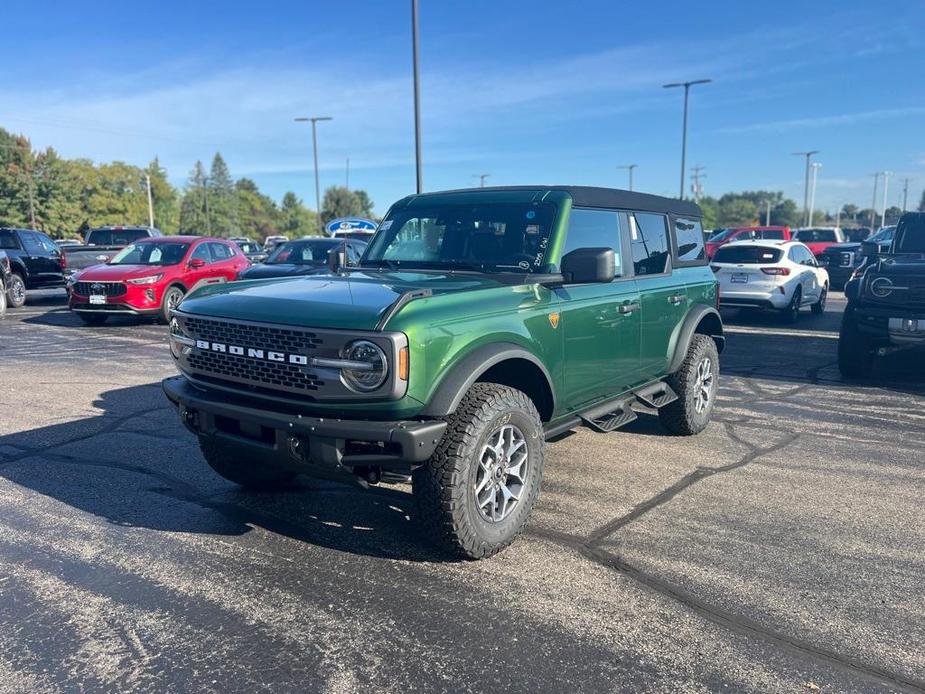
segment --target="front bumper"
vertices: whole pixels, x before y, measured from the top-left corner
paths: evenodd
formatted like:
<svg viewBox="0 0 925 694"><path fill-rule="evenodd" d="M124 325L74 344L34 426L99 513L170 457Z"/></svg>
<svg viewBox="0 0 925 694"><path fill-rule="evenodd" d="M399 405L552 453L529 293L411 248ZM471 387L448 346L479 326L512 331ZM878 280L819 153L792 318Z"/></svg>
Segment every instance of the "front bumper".
<svg viewBox="0 0 925 694"><path fill-rule="evenodd" d="M88 296L75 293L73 287L69 287L69 308L75 311L84 312L140 315L145 316L158 314L161 309L161 301L164 288L160 284L150 285L132 285L128 284L124 293L113 296L106 296L106 304L91 304Z"/></svg>
<svg viewBox="0 0 925 694"><path fill-rule="evenodd" d="M887 308L862 307L854 309L855 318L859 331L879 342L901 347L925 347L925 313L905 311Z"/></svg>
<svg viewBox="0 0 925 694"><path fill-rule="evenodd" d="M405 473L432 457L447 425L442 421L388 421L354 420L320 417L254 407L252 399L245 399L198 388L181 375L162 381L165 394L178 408L183 424L197 436L219 438L245 450L257 460L273 460L278 465L313 476L342 481L355 481L357 474L372 469L386 470Z"/></svg>

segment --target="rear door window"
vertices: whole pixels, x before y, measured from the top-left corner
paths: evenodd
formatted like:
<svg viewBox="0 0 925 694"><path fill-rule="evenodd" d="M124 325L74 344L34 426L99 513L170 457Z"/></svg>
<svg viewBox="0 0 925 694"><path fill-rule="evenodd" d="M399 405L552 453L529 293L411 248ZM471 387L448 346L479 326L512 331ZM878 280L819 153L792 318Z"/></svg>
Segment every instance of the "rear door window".
<svg viewBox="0 0 925 694"><path fill-rule="evenodd" d="M7 230L0 230L0 249L19 249L19 244L17 240L16 235L14 232Z"/></svg>
<svg viewBox="0 0 925 694"><path fill-rule="evenodd" d="M700 220L680 217L674 217L673 221L674 235L677 249L676 256L679 265L701 264L706 258L703 229Z"/></svg>
<svg viewBox="0 0 925 694"><path fill-rule="evenodd" d="M211 249L213 260L217 262L230 259L233 255L230 249L224 244L212 242L208 244Z"/></svg>
<svg viewBox="0 0 925 694"><path fill-rule="evenodd" d="M573 208L570 215L568 232L562 254L563 256L572 251L583 248L609 248L614 251L616 272L620 274L622 265L621 261L619 217L617 211Z"/></svg>
<svg viewBox="0 0 925 694"><path fill-rule="evenodd" d="M41 241L36 233L28 231L22 231L20 234L24 249L29 255L40 256L45 254Z"/></svg>
<svg viewBox="0 0 925 694"><path fill-rule="evenodd" d="M649 213L634 213L629 216L630 222L630 234L633 264L635 275L640 276L661 274L669 271L669 250L667 221L664 215Z"/></svg>

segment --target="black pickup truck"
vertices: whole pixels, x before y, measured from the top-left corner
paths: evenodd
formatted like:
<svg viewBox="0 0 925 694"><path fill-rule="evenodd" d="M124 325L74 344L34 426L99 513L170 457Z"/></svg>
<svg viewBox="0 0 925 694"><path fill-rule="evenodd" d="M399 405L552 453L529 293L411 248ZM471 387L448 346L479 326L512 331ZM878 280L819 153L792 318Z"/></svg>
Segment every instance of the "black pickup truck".
<svg viewBox="0 0 925 694"><path fill-rule="evenodd" d="M862 252L862 242L849 242L831 246L825 249L817 258L820 263L828 272L830 279L831 287L841 289L845 286L851 277L863 264L866 260L866 256ZM888 253L896 229L895 225L881 228L878 232L865 238L863 241L877 243L879 253Z"/></svg>
<svg viewBox="0 0 925 694"><path fill-rule="evenodd" d="M35 230L1 227L0 232L0 249L8 256L11 274L7 290L8 303L12 307L22 306L25 302L27 290L60 287L65 287L65 275L66 263L63 252L45 233Z"/></svg>
<svg viewBox="0 0 925 694"><path fill-rule="evenodd" d="M901 350L914 349L925 351L925 213L905 213L899 221L888 253L882 254L876 241L865 241L861 247L866 260L861 273L849 280L844 288L848 304L843 316L838 346L838 362L841 373L848 378L863 378L870 375L875 358Z"/></svg>
<svg viewBox="0 0 925 694"><path fill-rule="evenodd" d="M72 274L88 267L106 262L127 245L143 238L160 237L164 234L156 228L143 226L109 226L90 229L86 232L84 245L68 245L63 248L66 255L67 274Z"/></svg>

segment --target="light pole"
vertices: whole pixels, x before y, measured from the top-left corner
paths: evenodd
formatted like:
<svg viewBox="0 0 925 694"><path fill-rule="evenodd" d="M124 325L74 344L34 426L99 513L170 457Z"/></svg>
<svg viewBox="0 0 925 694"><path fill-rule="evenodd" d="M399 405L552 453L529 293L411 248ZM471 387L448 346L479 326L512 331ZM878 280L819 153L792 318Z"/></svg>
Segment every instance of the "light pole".
<svg viewBox="0 0 925 694"><path fill-rule="evenodd" d="M616 168L619 169L626 169L628 172L628 191L634 191L633 182L633 170L639 166L636 164L630 164L628 165L621 165Z"/></svg>
<svg viewBox="0 0 925 694"><path fill-rule="evenodd" d="M323 236L324 231L321 214L320 193L317 150L316 123L320 121L330 121L333 117L297 117L293 120L297 122L311 122L312 128L312 139L314 167L316 202L316 215L318 220L319 228Z"/></svg>
<svg viewBox="0 0 925 694"><path fill-rule="evenodd" d="M684 102L683 115L682 138L681 164L680 173L680 187L679 198L684 200L684 189L686 158L687 128L689 95L690 87L694 85L710 83L713 79L703 79L685 82L664 84L662 88L669 88L684 87Z"/></svg>
<svg viewBox="0 0 925 694"><path fill-rule="evenodd" d="M904 214L907 210L908 196L908 191L909 183L911 179L909 178L904 178L903 197L903 201L902 210Z"/></svg>
<svg viewBox="0 0 925 694"><path fill-rule="evenodd" d="M808 226L812 227L814 212L815 196L817 177L818 170L822 167L822 163L815 162L811 164L812 170L812 177L811 192L809 206Z"/></svg>
<svg viewBox="0 0 925 694"><path fill-rule="evenodd" d="M765 226L770 226L770 219L772 204L772 199L765 199L766 211Z"/></svg>
<svg viewBox="0 0 925 694"><path fill-rule="evenodd" d="M484 174L473 174L474 179L475 178L479 178L480 180L480 187L484 188L485 186L485 180L491 175L486 173Z"/></svg>
<svg viewBox="0 0 925 694"><path fill-rule="evenodd" d="M416 179L416 188L418 195L423 191L422 163L421 128L419 69L418 8L418 0L412 0L412 33L413 55L413 81L414 103L415 145Z"/></svg>
<svg viewBox="0 0 925 694"><path fill-rule="evenodd" d="M149 226L153 228L154 226L154 221L153 206L151 184L150 175L145 172L145 177L147 193L147 197L149 217Z"/></svg>
<svg viewBox="0 0 925 694"><path fill-rule="evenodd" d="M887 197L889 177L893 176L893 172L888 171L884 171L882 174L884 179L883 196L882 210L881 219L881 228L885 226L885 222L887 205Z"/></svg>
<svg viewBox="0 0 925 694"><path fill-rule="evenodd" d="M802 156L806 157L804 191L804 224L809 225L808 219L810 215L809 210L809 192L810 166L810 160L813 155L819 153L818 149L813 151L799 152L794 152L793 156Z"/></svg>
<svg viewBox="0 0 925 694"><path fill-rule="evenodd" d="M874 179L874 184L870 218L870 225L873 232L876 214L876 206L879 178L882 172L877 172L870 174Z"/></svg>
<svg viewBox="0 0 925 694"><path fill-rule="evenodd" d="M703 188L701 181L701 179L707 176L701 172L707 167L701 166L696 166L691 168L692 192L695 202L699 204L700 198Z"/></svg>

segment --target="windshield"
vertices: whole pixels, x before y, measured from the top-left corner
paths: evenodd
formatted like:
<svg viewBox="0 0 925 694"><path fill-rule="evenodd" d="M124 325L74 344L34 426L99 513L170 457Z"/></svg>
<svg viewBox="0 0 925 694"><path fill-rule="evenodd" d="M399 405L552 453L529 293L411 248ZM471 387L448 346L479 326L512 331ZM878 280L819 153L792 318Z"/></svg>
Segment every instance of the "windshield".
<svg viewBox="0 0 925 694"><path fill-rule="evenodd" d="M261 252L261 248L258 244L251 242L239 242L238 245L244 253L257 253Z"/></svg>
<svg viewBox="0 0 925 694"><path fill-rule="evenodd" d="M717 242L726 239L735 229L724 229L715 233L709 237L708 242Z"/></svg>
<svg viewBox="0 0 925 694"><path fill-rule="evenodd" d="M915 214L904 217L897 228L897 233L893 251L895 253L925 253L925 215Z"/></svg>
<svg viewBox="0 0 925 694"><path fill-rule="evenodd" d="M266 260L265 264L322 265L326 263L328 251L341 244L329 241L299 241L295 242L288 242L277 247Z"/></svg>
<svg viewBox="0 0 925 694"><path fill-rule="evenodd" d="M838 238L834 229L804 229L797 232L796 239L804 243L821 242L837 242Z"/></svg>
<svg viewBox="0 0 925 694"><path fill-rule="evenodd" d="M175 265L181 262L189 247L189 243L181 243L172 242L168 243L146 243L132 244L125 247L110 260L108 264L113 265L147 265L158 266Z"/></svg>
<svg viewBox="0 0 925 694"><path fill-rule="evenodd" d="M889 227L884 227L876 233L870 236L867 240L873 242L888 242L892 240L896 228L894 225Z"/></svg>
<svg viewBox="0 0 925 694"><path fill-rule="evenodd" d="M400 209L383 222L363 257L362 264L407 268L517 272L545 272L547 263L546 256L550 232L558 208L552 203L481 203L477 204L440 205L429 208Z"/></svg>
<svg viewBox="0 0 925 694"><path fill-rule="evenodd" d="M727 245L718 249L714 255L713 262L718 263L747 264L771 264L779 262L782 254L781 249L775 249L758 246L745 246L741 247L733 245Z"/></svg>

